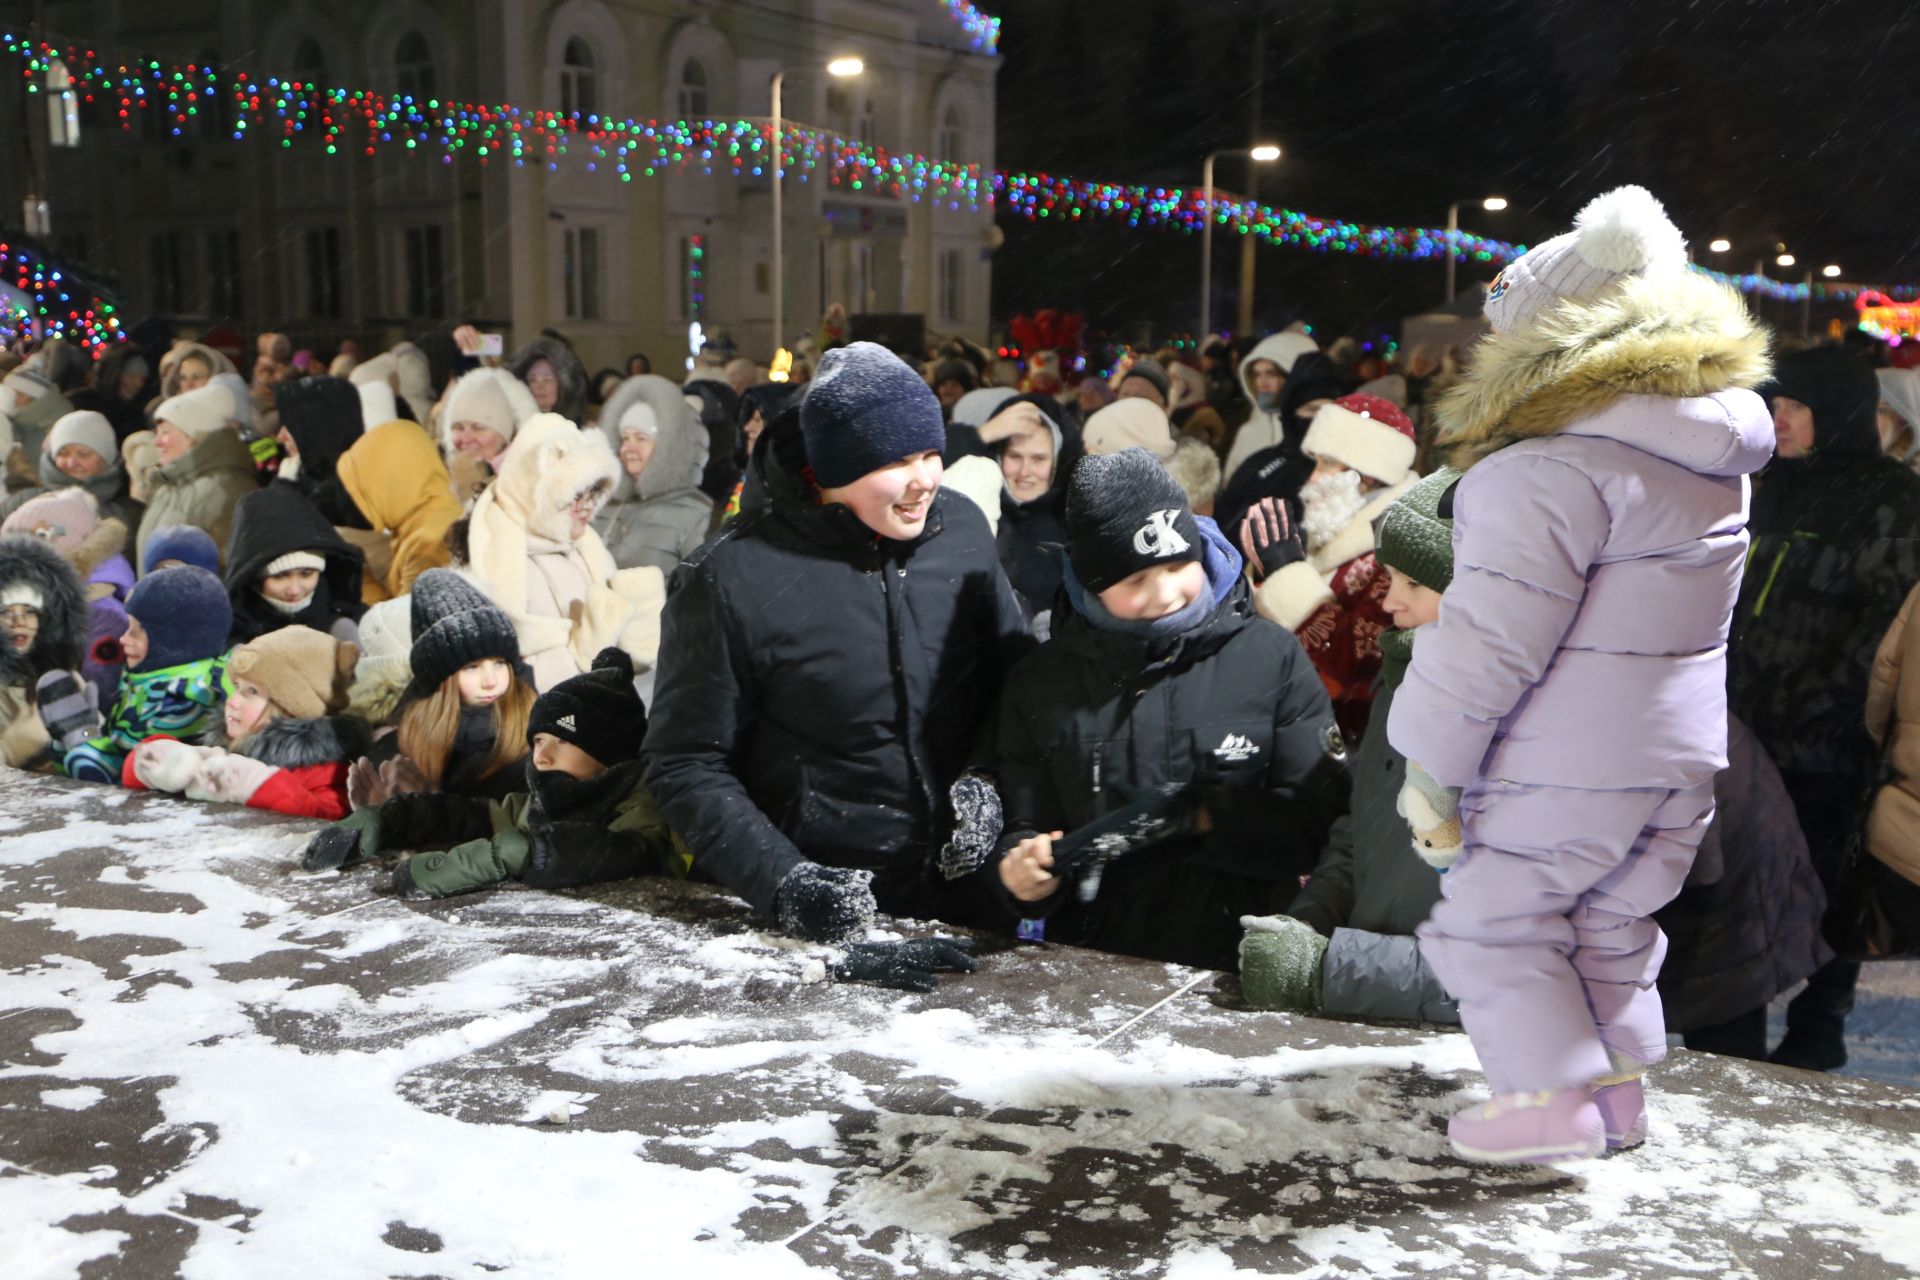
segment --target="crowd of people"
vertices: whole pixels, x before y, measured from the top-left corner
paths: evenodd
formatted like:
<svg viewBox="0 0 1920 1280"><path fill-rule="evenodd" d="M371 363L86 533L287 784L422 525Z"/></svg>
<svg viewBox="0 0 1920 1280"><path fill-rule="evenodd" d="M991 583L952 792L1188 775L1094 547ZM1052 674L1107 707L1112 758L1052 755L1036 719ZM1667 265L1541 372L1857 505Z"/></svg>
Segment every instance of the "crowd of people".
<svg viewBox="0 0 1920 1280"><path fill-rule="evenodd" d="M1920 716L1910 598L1920 580L1920 372L1880 366L1856 344L1787 349L1757 324L1739 295L1688 270L1679 234L1647 192L1624 187L1506 268L1487 292L1488 336L1467 352L1416 350L1390 363L1299 329L1120 359L1110 376L1065 377L1055 352L1013 366L957 340L913 362L835 329L780 382L716 342L678 385L640 356L592 377L562 334L545 332L502 361L463 327L441 372L416 344L323 360L265 333L243 375L235 342L176 339L155 326L90 358L60 341L7 353L0 408L7 491L0 548L0 749L8 766L329 820L301 855L305 870L390 865L392 892L443 896L512 880L547 889L649 874L716 881L794 937L836 948L836 977L920 990L974 964L965 939L863 940L877 911L1236 972L1251 1007L1463 1024L1494 1095L1452 1121L1455 1148L1486 1160L1544 1160L1634 1145L1645 1136L1643 1074L1669 1043L1817 1069L1839 1067L1859 958L1910 946L1920 892L1920 756L1901 730ZM1768 1046L1767 1003L1802 982L1782 1044Z"/></svg>

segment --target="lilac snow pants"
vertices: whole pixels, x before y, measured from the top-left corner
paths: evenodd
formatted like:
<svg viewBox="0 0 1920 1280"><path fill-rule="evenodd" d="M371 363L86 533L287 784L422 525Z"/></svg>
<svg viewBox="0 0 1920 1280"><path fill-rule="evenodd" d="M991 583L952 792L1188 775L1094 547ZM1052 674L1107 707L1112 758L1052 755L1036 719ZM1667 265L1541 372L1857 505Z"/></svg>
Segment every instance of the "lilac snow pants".
<svg viewBox="0 0 1920 1280"><path fill-rule="evenodd" d="M1591 791L1483 780L1467 790L1460 803L1466 849L1441 881L1443 897L1418 931L1422 953L1453 997L1493 1092L1563 1088L1612 1073L1608 1049L1644 1063L1658 1062L1665 1054L1666 1031L1656 983L1667 941L1650 915L1677 896L1714 812L1711 782L1684 791L1650 790Z"/></svg>

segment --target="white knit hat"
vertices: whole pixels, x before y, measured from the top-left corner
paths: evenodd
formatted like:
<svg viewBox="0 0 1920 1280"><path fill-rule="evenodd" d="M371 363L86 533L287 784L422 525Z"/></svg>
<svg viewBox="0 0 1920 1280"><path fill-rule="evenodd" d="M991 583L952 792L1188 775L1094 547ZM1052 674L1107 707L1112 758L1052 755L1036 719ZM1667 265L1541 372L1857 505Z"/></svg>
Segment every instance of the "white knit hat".
<svg viewBox="0 0 1920 1280"><path fill-rule="evenodd" d="M1089 456L1112 454L1133 446L1145 447L1163 462L1173 456L1176 444L1166 412L1151 401L1141 397L1126 397L1103 407L1088 418L1083 431L1084 449Z"/></svg>
<svg viewBox="0 0 1920 1280"><path fill-rule="evenodd" d="M89 410L79 410L64 415L55 422L49 434L46 447L48 453L57 456L61 449L70 445L80 445L91 450L110 464L117 460L119 452L116 435L109 421L100 413Z"/></svg>
<svg viewBox="0 0 1920 1280"><path fill-rule="evenodd" d="M198 442L214 433L227 428L232 417L233 403L228 389L210 383L197 389L174 396L162 402L154 412L155 423L168 422Z"/></svg>
<svg viewBox="0 0 1920 1280"><path fill-rule="evenodd" d="M500 381L491 370L482 370L462 377L455 385L443 410L444 419L449 424L468 423L493 430L509 443L514 438L518 423L513 407Z"/></svg>
<svg viewBox="0 0 1920 1280"><path fill-rule="evenodd" d="M22 581L12 581L0 587L0 609L17 605L25 605L37 611L44 610L45 602L41 593L29 583Z"/></svg>
<svg viewBox="0 0 1920 1280"><path fill-rule="evenodd" d="M1483 312L1496 334L1510 334L1530 326L1536 318L1562 301L1590 303L1629 278L1686 269L1686 243L1657 200L1643 188L1629 184L1592 200L1575 218L1575 229L1536 246L1501 270L1490 287Z"/></svg>
<svg viewBox="0 0 1920 1280"><path fill-rule="evenodd" d="M326 570L326 561L322 555L306 551L294 551L276 558L268 563L261 572L263 578L302 569L312 570L317 572Z"/></svg>

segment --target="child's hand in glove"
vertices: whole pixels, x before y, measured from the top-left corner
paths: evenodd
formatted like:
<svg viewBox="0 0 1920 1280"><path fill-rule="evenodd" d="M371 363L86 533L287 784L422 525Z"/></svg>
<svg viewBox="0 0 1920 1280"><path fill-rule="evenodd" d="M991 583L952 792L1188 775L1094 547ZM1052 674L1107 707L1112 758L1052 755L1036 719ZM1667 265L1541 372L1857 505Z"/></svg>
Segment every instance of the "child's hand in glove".
<svg viewBox="0 0 1920 1280"><path fill-rule="evenodd" d="M378 858L381 851L381 827L378 808L363 808L317 833L308 844L302 855L302 869L311 872L336 869L363 859Z"/></svg>
<svg viewBox="0 0 1920 1280"><path fill-rule="evenodd" d="M1405 782L1399 794L1395 809L1407 820L1412 833L1414 851L1424 862L1443 871L1450 867L1462 852L1463 836L1459 810L1460 789L1442 786L1414 761L1408 760Z"/></svg>
<svg viewBox="0 0 1920 1280"><path fill-rule="evenodd" d="M871 871L830 867L811 862L800 862L787 873L776 890L776 913L782 930L795 937L814 942L835 943L863 934L878 910L871 888Z"/></svg>
<svg viewBox="0 0 1920 1280"><path fill-rule="evenodd" d="M1306 550L1299 531L1293 524L1285 501L1267 497L1254 504L1243 517L1239 532L1239 543L1255 581L1260 581L1290 564L1306 560Z"/></svg>
<svg viewBox="0 0 1920 1280"><path fill-rule="evenodd" d="M862 983L900 990L931 992L937 988L939 972L974 972L978 966L971 954L973 939L942 936L903 941L875 941L855 943L847 947L843 957L832 965L831 972L836 981Z"/></svg>
<svg viewBox="0 0 1920 1280"><path fill-rule="evenodd" d="M1248 1004L1258 1009L1313 1013L1321 1008L1322 962L1329 942L1305 922L1286 916L1242 916L1241 923L1246 930L1238 947L1242 993Z"/></svg>
<svg viewBox="0 0 1920 1280"><path fill-rule="evenodd" d="M131 759L134 776L143 786L156 791L179 793L187 791L202 767L205 758L213 753L171 738L157 737L142 742L134 749Z"/></svg>
<svg viewBox="0 0 1920 1280"><path fill-rule="evenodd" d="M35 704L52 744L62 752L70 751L99 733L102 721L98 706L98 690L74 672L54 670L43 673L35 684Z"/></svg>
<svg viewBox="0 0 1920 1280"><path fill-rule="evenodd" d="M194 778L184 792L188 799L239 804L247 804L255 792L277 770L272 766L245 756L224 753L205 760Z"/></svg>

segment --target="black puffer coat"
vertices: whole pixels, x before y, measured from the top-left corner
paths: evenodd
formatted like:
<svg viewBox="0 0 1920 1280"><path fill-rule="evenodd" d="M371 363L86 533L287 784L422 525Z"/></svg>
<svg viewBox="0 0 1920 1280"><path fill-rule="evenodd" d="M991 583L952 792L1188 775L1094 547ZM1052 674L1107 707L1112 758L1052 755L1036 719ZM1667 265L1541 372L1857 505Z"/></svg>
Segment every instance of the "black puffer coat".
<svg viewBox="0 0 1920 1280"><path fill-rule="evenodd" d="M1048 915L1047 939L1185 963L1232 969L1241 913L1266 914L1284 907L1314 863L1349 794L1346 752L1324 686L1292 633L1254 614L1249 588L1237 575L1237 557L1224 557L1229 569L1210 573L1219 602L1209 618L1191 631L1157 642L1093 627L1064 595L1054 610L1052 637L1009 676L996 716L996 758L1006 823L1003 851L1031 832L1074 831L1121 807L1114 785L1133 792L1193 786L1210 811L1212 832L1175 836L1107 866L1095 902L1083 905L1065 891L1046 903L1021 905L1021 914Z"/></svg>
<svg viewBox="0 0 1920 1280"><path fill-rule="evenodd" d="M669 587L645 751L648 784L670 826L693 853L696 870L717 879L761 911L771 911L779 881L801 860L876 870L875 891L882 910L919 912L930 902L928 867L949 833L948 789L965 767L1005 674L1032 645L1024 616L999 565L984 517L965 498L937 493L922 536L907 543L881 540L842 505L821 506L800 474L806 463L796 415L772 424L754 452L765 496L676 570Z"/></svg>
<svg viewBox="0 0 1920 1280"><path fill-rule="evenodd" d="M276 482L242 498L235 508L226 561L225 581L233 604L233 643L241 644L289 625L302 625L345 639L357 639L357 628L340 626L339 622L356 623L366 609L360 592L365 563L364 553L341 538L331 523L293 485ZM281 613L265 601L258 588L267 565L281 556L304 550L322 556L327 564L308 606L298 614Z"/></svg>
<svg viewBox="0 0 1920 1280"><path fill-rule="evenodd" d="M1025 395L1011 398L1003 409L1017 403L1032 403L1054 427L1055 463L1051 484L1046 494L1022 504L1003 487L997 542L1001 561L1012 585L1032 613L1051 608L1063 582L1062 553L1067 538L1064 523L1065 495L1072 468L1084 454L1080 430L1067 419L1057 400L1042 395ZM987 454L998 464L1005 453L1005 440L992 446Z"/></svg>
<svg viewBox="0 0 1920 1280"><path fill-rule="evenodd" d="M1299 495L1317 464L1300 449L1309 423L1299 417L1299 409L1316 399L1336 399L1346 392L1336 367L1321 353L1309 352L1299 357L1281 395L1279 413L1288 434L1281 444L1257 451L1248 457L1227 480L1215 504L1216 521L1231 540L1238 538L1238 526L1248 510L1263 498L1272 497L1287 501L1296 520L1300 513Z"/></svg>

